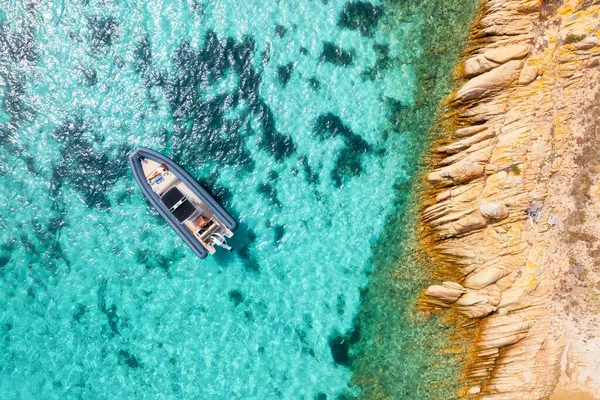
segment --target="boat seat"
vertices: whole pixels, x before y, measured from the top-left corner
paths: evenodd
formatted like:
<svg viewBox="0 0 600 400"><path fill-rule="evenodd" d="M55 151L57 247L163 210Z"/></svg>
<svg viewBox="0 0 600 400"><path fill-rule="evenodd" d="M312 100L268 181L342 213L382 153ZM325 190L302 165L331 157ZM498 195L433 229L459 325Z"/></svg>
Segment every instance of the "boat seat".
<svg viewBox="0 0 600 400"><path fill-rule="evenodd" d="M161 196L161 201L169 210L179 223L182 223L191 217L197 214L197 210L193 203L189 201L183 193L176 187L173 187Z"/></svg>
<svg viewBox="0 0 600 400"><path fill-rule="evenodd" d="M218 224L214 223L210 226L209 226L207 230L201 233L200 238L200 240L205 241L219 226Z"/></svg>

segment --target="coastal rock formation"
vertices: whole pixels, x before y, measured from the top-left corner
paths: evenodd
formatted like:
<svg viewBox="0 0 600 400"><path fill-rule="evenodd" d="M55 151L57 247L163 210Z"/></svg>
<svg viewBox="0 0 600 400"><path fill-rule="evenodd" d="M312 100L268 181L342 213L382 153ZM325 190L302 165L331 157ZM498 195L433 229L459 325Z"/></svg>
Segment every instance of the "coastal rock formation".
<svg viewBox="0 0 600 400"><path fill-rule="evenodd" d="M457 70L458 89L449 97L441 123L443 138L434 144L430 157L431 168L422 191L421 242L439 277L455 277L456 282L447 281L424 290L419 303L422 310L448 312L472 338L472 344L465 356L461 397L483 399L549 399L558 384L593 393L600 388L597 375L579 373L567 368L572 357L565 349L595 338L589 332L598 332L596 312L600 305L600 264L600 242L591 232L600 231L600 203L593 200L594 187L600 188L600 145L585 144L600 142L600 84L600 44L599 3L586 1L483 0L479 18L472 28L469 46ZM565 294L571 291L599 304L578 307L579 301ZM593 354L586 359L579 347L579 363L592 362Z"/></svg>

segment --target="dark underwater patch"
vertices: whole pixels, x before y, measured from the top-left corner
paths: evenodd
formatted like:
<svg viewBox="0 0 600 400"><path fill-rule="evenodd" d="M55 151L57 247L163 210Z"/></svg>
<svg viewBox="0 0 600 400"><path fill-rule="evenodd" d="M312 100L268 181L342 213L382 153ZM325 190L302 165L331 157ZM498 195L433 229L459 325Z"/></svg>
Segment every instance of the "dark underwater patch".
<svg viewBox="0 0 600 400"><path fill-rule="evenodd" d="M309 50L308 49L304 47L300 47L300 54L304 55L308 55L309 54Z"/></svg>
<svg viewBox="0 0 600 400"><path fill-rule="evenodd" d="M104 312L107 317L109 326L114 335L115 334L120 335L118 328L119 321L120 319L117 313L117 309L116 305L112 304L110 308L106 309L105 310Z"/></svg>
<svg viewBox="0 0 600 400"><path fill-rule="evenodd" d="M350 354L350 347L355 344L360 340L360 330L356 324L351 331L345 334L336 333L330 338L328 342L334 362L337 364L350 367L352 363L352 357Z"/></svg>
<svg viewBox="0 0 600 400"><path fill-rule="evenodd" d="M261 76L254 68L253 61L256 46L253 38L247 36L240 44L231 38L221 39L211 30L206 35L203 48L195 52L185 40L174 53L173 62L176 72L166 85L165 89L175 124L173 148L173 154L183 154L185 145L185 153L194 160L215 162L219 164L247 166L254 164L244 142L255 134L250 127L251 118L256 118L260 128L258 143L262 149L272 154L277 161L281 160L294 152L295 148L291 138L278 132L272 112L260 96ZM229 72L239 76L237 88L231 93L224 93L214 98L205 98L201 95ZM229 119L225 116L238 107L245 107L236 118Z"/></svg>
<svg viewBox="0 0 600 400"><path fill-rule="evenodd" d="M315 172L310 165L306 156L300 157L300 161L306 182L310 185L317 185L319 182L319 177L318 173Z"/></svg>
<svg viewBox="0 0 600 400"><path fill-rule="evenodd" d="M292 76L294 68L294 64L295 63L291 62L285 65L279 66L277 70L278 74L279 81L283 87L285 87Z"/></svg>
<svg viewBox="0 0 600 400"><path fill-rule="evenodd" d="M353 60L353 56L352 52L346 51L331 42L323 42L323 49L320 58L320 62L327 62L335 65L342 66L348 66L352 64Z"/></svg>
<svg viewBox="0 0 600 400"><path fill-rule="evenodd" d="M0 24L0 59L6 60L16 64L20 64L27 63L31 64L35 63L37 59L35 35L34 36L33 28L29 27L12 32L9 24Z"/></svg>
<svg viewBox="0 0 600 400"><path fill-rule="evenodd" d="M11 258L10 256L6 255L0 255L0 270L1 270L6 266L7 266Z"/></svg>
<svg viewBox="0 0 600 400"><path fill-rule="evenodd" d="M281 203L278 198L278 196L277 189L272 185L268 183L263 183L258 186L257 191L260 194L264 195L271 203L277 207L281 207Z"/></svg>
<svg viewBox="0 0 600 400"><path fill-rule="evenodd" d="M238 256L239 256L243 263L245 271L260 272L260 267L256 259L251 253L249 245L243 245L240 247L236 247Z"/></svg>
<svg viewBox="0 0 600 400"><path fill-rule="evenodd" d="M158 268L162 269L166 273L168 273L171 260L167 257L161 254L152 251L148 249L139 249L135 251L135 258L138 263L144 265L147 270Z"/></svg>
<svg viewBox="0 0 600 400"><path fill-rule="evenodd" d="M394 59L390 57L389 52L389 45L383 44L373 43L373 49L376 56L376 60L374 66L362 74L364 78L368 79L373 81L379 78L382 73L390 69L393 65Z"/></svg>
<svg viewBox="0 0 600 400"><path fill-rule="evenodd" d="M152 55L150 42L148 37L143 37L138 43L134 51L134 68L137 73L141 73L146 71L152 64Z"/></svg>
<svg viewBox="0 0 600 400"><path fill-rule="evenodd" d="M12 238L5 239L4 243L0 243L0 270L7 266L11 258L12 254L17 247L17 243L16 239L11 237Z"/></svg>
<svg viewBox="0 0 600 400"><path fill-rule="evenodd" d="M135 369L140 367L140 364L136 357L132 354L125 350L119 350L118 357L119 355L119 361L123 363L129 367L130 368Z"/></svg>
<svg viewBox="0 0 600 400"><path fill-rule="evenodd" d="M331 113L327 113L317 117L313 126L313 130L321 140L325 140L340 136L344 139L344 146L341 150L336 161L335 167L331 174L331 177L337 187L341 187L344 182L344 177L351 177L360 175L363 171L362 164L362 157L372 151L372 146L349 128L345 125L339 117Z"/></svg>
<svg viewBox="0 0 600 400"><path fill-rule="evenodd" d="M314 351L309 345L307 337L308 337L307 332L299 328L296 328L294 331L301 343L301 352L304 354L308 354L312 356L312 357L316 356Z"/></svg>
<svg viewBox="0 0 600 400"><path fill-rule="evenodd" d="M22 154L24 149L20 143L11 140L18 131L21 122L34 120L35 110L25 102L26 84L26 70L35 64L38 58L34 30L34 24L27 24L23 23L24 27L15 29L10 29L19 21L9 21L9 23L0 23L0 62L2 66L2 75L4 86L4 91L1 103L2 110L8 117L10 122L0 124L0 146L6 147L8 152Z"/></svg>
<svg viewBox="0 0 600 400"><path fill-rule="evenodd" d="M274 32L276 37L281 38L283 38L285 35L287 31L287 29L282 25L278 25L280 24L276 25Z"/></svg>
<svg viewBox="0 0 600 400"><path fill-rule="evenodd" d="M277 225L273 228L274 236L274 242L277 243L281 241L285 234L285 226L283 225Z"/></svg>
<svg viewBox="0 0 600 400"><path fill-rule="evenodd" d="M309 78L308 82L312 90L318 91L320 87L320 81L315 78L316 77L312 77L310 78Z"/></svg>
<svg viewBox="0 0 600 400"><path fill-rule="evenodd" d="M28 235L24 233L20 235L20 238L21 242L27 251L29 253L38 254L35 244L29 239Z"/></svg>
<svg viewBox="0 0 600 400"><path fill-rule="evenodd" d="M24 102L25 90L25 78L21 75L9 70L7 73L3 75L5 85L4 90L4 96L2 100L2 107L12 122L19 122L31 120L34 118L34 110Z"/></svg>
<svg viewBox="0 0 600 400"><path fill-rule="evenodd" d="M115 158L109 158L107 153L94 151L92 145L86 138L86 133L88 129L80 118L67 120L53 132L53 138L63 144L60 160L54 169L51 184L52 191L55 196L65 183L70 185L79 191L88 207L93 208L110 208L110 202L105 195L118 180L128 172L127 164L128 148L124 147L117 148Z"/></svg>
<svg viewBox="0 0 600 400"><path fill-rule="evenodd" d="M93 51L103 50L104 49L111 46L113 42L119 35L119 23L115 18L96 15L92 15L88 21L88 27L90 31L90 43Z"/></svg>
<svg viewBox="0 0 600 400"><path fill-rule="evenodd" d="M194 1L191 5L190 7L192 11L193 12L199 17L204 17L205 13L205 4L199 1Z"/></svg>
<svg viewBox="0 0 600 400"><path fill-rule="evenodd" d="M39 172L36 170L35 165L35 160L32 156L28 155L23 155L23 158L26 164L27 171L31 174L34 175L39 175Z"/></svg>
<svg viewBox="0 0 600 400"><path fill-rule="evenodd" d="M228 295L230 300L234 305L234 307L236 307L244 301L244 299L243 295L240 291L236 290L231 290Z"/></svg>
<svg viewBox="0 0 600 400"><path fill-rule="evenodd" d="M97 84L98 80L97 73L95 69L82 67L80 71L83 77L84 83L86 86L91 87Z"/></svg>
<svg viewBox="0 0 600 400"><path fill-rule="evenodd" d="M78 304L73 314L73 319L78 322L80 322L81 319L86 312L86 309L84 305L80 304Z"/></svg>
<svg viewBox="0 0 600 400"><path fill-rule="evenodd" d="M275 159L275 160L280 161L286 158L295 152L296 148L290 136L286 136L279 133L275 127L275 121L271 110L262 100L253 110L261 122L263 134L258 142L261 148L271 153Z"/></svg>
<svg viewBox="0 0 600 400"><path fill-rule="evenodd" d="M109 308L106 307L106 290L108 281L105 277L99 281L99 285L97 293L98 299L98 306L101 312L105 314L107 318L108 324L113 336L116 335L120 335L118 330L118 326L119 318L117 312L117 308L114 304Z"/></svg>
<svg viewBox="0 0 600 400"><path fill-rule="evenodd" d="M325 140L339 135L345 138L349 138L355 134L347 127L343 123L340 117L332 113L326 113L318 116L313 126L313 132L315 132L321 140Z"/></svg>
<svg viewBox="0 0 600 400"><path fill-rule="evenodd" d="M407 118L410 118L412 109L408 106L397 100L389 97L385 99L386 108L389 110L389 114L388 118L392 127L399 129L402 121Z"/></svg>
<svg viewBox="0 0 600 400"><path fill-rule="evenodd" d="M346 304L344 295L342 294L338 294L336 301L336 310L338 314L338 315L343 316L344 314Z"/></svg>
<svg viewBox="0 0 600 400"><path fill-rule="evenodd" d="M228 242L236 251L232 254L236 254L243 262L245 270L255 272L260 272L260 267L257 261L251 252L251 247L257 238L255 233L247 224L242 221L238 221L238 228L236 229L235 234Z"/></svg>
<svg viewBox="0 0 600 400"><path fill-rule="evenodd" d="M338 22L338 26L345 29L356 30L362 35L367 36L371 36L378 23L379 19L383 16L384 10L382 6L376 7L372 3L363 1L349 1L344 7L339 16Z"/></svg>
<svg viewBox="0 0 600 400"><path fill-rule="evenodd" d="M341 187L344 181L344 177L351 177L360 175L363 171L362 164L362 157L365 153L365 150L361 149L364 145L365 141L361 139L362 142L356 145L349 143L342 149L336 161L335 167L332 172L331 176L337 187Z"/></svg>

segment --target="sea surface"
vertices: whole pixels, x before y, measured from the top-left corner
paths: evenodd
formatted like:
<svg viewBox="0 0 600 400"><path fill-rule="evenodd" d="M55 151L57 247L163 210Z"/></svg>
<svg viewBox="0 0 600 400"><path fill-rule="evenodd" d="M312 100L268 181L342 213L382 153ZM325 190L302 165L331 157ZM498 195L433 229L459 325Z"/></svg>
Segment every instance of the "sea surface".
<svg viewBox="0 0 600 400"><path fill-rule="evenodd" d="M449 330L434 319L424 320L411 314L415 298L427 278L426 271L405 263L411 183L439 102L448 91L452 68L476 8L474 2L453 0L349 2L345 0L53 1L0 1L0 399L261 399L435 398L452 392L456 368L450 357L439 355ZM126 155L139 144L168 154L202 183L240 223L230 244L236 249L199 261L144 198L129 169Z"/></svg>

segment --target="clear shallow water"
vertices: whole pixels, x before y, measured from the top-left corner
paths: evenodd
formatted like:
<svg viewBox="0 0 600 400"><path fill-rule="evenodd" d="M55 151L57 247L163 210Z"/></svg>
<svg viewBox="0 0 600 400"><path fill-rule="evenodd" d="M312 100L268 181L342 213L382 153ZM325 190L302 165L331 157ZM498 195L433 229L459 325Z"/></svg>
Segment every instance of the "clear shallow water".
<svg viewBox="0 0 600 400"><path fill-rule="evenodd" d="M358 350L347 351L352 329L373 264L381 269L382 232L391 232L386 217L402 211L398 190L407 187L435 104L445 87L425 86L431 52L427 31L437 35L457 22L442 16L431 29L431 8L382 2L349 5L344 1L220 1L204 2L151 1L147 2L1 2L0 59L0 173L5 189L0 195L0 358L0 392L6 398L254 398L319 399L358 395L360 389L352 384L351 362ZM152 147L173 157L224 203L241 225L233 242L236 252L198 261L144 199L129 171L125 156L136 145ZM427 365L434 357L421 348L398 365ZM447 29L447 40L460 38L460 30ZM386 295L363 304L379 307ZM462 8L444 7L450 17ZM447 75L451 64L439 68ZM436 90L424 97L423 88ZM405 376L416 383L420 376Z"/></svg>

